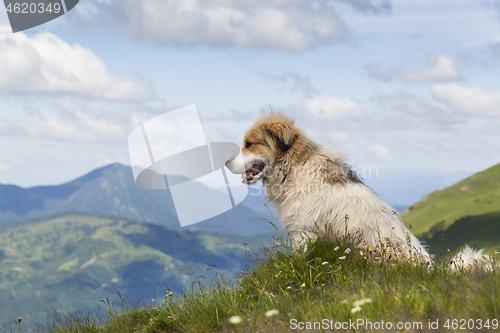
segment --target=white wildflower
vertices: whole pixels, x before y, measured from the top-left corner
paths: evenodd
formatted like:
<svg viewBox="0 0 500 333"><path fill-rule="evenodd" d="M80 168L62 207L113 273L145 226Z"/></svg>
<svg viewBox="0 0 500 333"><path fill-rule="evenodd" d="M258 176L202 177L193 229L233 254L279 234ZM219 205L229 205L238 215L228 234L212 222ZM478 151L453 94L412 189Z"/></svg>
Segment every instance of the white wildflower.
<svg viewBox="0 0 500 333"><path fill-rule="evenodd" d="M351 252L350 248L347 248L344 252L345 254L349 254Z"/></svg>
<svg viewBox="0 0 500 333"><path fill-rule="evenodd" d="M305 287L305 283L304 283L299 287Z"/></svg>
<svg viewBox="0 0 500 333"><path fill-rule="evenodd" d="M329 263L326 261L321 264L323 265L327 265Z"/></svg>
<svg viewBox="0 0 500 333"><path fill-rule="evenodd" d="M346 257L347 256L343 256L339 257L340 260L344 260Z"/></svg>
<svg viewBox="0 0 500 333"><path fill-rule="evenodd" d="M271 317L279 314L279 311L276 309L272 309L274 310L270 310L265 313L266 318L267 317Z"/></svg>
<svg viewBox="0 0 500 333"><path fill-rule="evenodd" d="M365 298L354 302L353 305L353 306L358 307L356 306L361 306L367 303L371 303L372 301L372 299L370 298Z"/></svg>
<svg viewBox="0 0 500 333"><path fill-rule="evenodd" d="M334 251L337 251L339 248L339 246L336 246L334 249Z"/></svg>
<svg viewBox="0 0 500 333"><path fill-rule="evenodd" d="M288 285L287 289L291 289L293 287L289 286Z"/></svg>
<svg viewBox="0 0 500 333"><path fill-rule="evenodd" d="M354 313L355 313L361 310L361 307L357 306L353 308L352 308L351 312Z"/></svg>
<svg viewBox="0 0 500 333"><path fill-rule="evenodd" d="M228 319L231 324L237 324L241 323L242 319L240 316L233 316Z"/></svg>

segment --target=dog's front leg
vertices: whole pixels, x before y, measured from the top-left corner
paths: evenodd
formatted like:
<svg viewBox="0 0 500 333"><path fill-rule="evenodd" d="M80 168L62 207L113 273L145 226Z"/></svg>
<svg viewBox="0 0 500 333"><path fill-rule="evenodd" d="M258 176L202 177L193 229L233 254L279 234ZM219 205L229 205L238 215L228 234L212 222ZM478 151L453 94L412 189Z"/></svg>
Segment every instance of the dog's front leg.
<svg viewBox="0 0 500 333"><path fill-rule="evenodd" d="M298 232L299 231L290 233L290 235L292 242L292 247L295 252L307 251L307 247L309 240L312 241L316 240L318 236L316 233L304 231Z"/></svg>

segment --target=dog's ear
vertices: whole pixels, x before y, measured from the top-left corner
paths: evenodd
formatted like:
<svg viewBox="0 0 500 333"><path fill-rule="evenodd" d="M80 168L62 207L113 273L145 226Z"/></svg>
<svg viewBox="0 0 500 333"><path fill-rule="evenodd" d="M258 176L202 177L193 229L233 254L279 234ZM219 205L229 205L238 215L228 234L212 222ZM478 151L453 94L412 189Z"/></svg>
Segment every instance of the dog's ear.
<svg viewBox="0 0 500 333"><path fill-rule="evenodd" d="M290 124L275 123L270 125L267 131L274 139L279 149L283 150L287 150L291 146L295 140L296 134L294 129Z"/></svg>

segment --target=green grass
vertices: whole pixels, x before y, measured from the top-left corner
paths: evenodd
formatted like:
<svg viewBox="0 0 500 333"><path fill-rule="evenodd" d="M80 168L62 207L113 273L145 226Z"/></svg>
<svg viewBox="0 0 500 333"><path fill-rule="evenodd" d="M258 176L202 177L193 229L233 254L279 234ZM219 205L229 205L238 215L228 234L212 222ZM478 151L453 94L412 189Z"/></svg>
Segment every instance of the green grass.
<svg viewBox="0 0 500 333"><path fill-rule="evenodd" d="M433 227L439 226L443 230L450 226L458 220L467 216L478 216L496 212L500 212L500 163L490 168L475 174L468 178L452 186L440 191L436 191L423 198L421 201L410 207L404 215L405 222L412 225L412 232L418 237L422 236L426 233L430 232ZM500 245L500 234L497 233L496 246ZM495 222L500 224L500 220L496 219ZM477 239L470 239L474 241Z"/></svg>
<svg viewBox="0 0 500 333"><path fill-rule="evenodd" d="M442 230L439 224L424 235L426 242L431 248L431 252L439 256L448 255L447 250L449 249L451 253L455 253L465 244L478 249L484 248L486 253L493 247L498 248L500 244L500 211L480 215L466 216L456 221L450 226Z"/></svg>
<svg viewBox="0 0 500 333"><path fill-rule="evenodd" d="M96 310L100 299L117 297L116 291L135 297L148 298L158 286L157 281L168 282L170 288L177 292L190 286L191 277L187 273L212 277L214 272L207 272L207 264L216 264L219 270L236 271L244 267L245 249L242 244L247 243L247 248L255 250L263 244L268 244L273 235L240 236L187 231L115 217L97 216L78 213L69 213L0 227L0 332L2 325L10 327L19 316L23 317L23 326L44 320L51 311L47 304L48 299L58 300L53 306L59 309L65 308L72 312L82 309Z"/></svg>
<svg viewBox="0 0 500 333"><path fill-rule="evenodd" d="M436 331L428 329L429 321L438 321L442 332L447 319L470 319L488 321L500 320L500 276L496 266L490 271L475 269L453 272L448 269L448 259L443 262L435 262L432 266L389 256L386 252L372 254L366 249L360 249L347 242L338 244L322 239L308 244L308 250L300 253L293 253L282 238L275 247L262 249L249 258L249 266L237 279L217 278L211 281L195 280L191 288L178 295L160 297L146 303L140 302L133 305L122 300L115 304L103 299L101 315L86 313L75 315L55 312L52 321L42 327L49 333L71 332L291 332L291 321L304 322L320 322L325 319L335 322L346 322L364 319L374 322L389 321L395 326L398 322L423 323L419 332ZM266 311L277 310L278 314L266 317ZM370 331L361 325L357 331ZM234 324L230 321L239 318L242 322ZM364 304L357 306L356 302L364 299Z"/></svg>

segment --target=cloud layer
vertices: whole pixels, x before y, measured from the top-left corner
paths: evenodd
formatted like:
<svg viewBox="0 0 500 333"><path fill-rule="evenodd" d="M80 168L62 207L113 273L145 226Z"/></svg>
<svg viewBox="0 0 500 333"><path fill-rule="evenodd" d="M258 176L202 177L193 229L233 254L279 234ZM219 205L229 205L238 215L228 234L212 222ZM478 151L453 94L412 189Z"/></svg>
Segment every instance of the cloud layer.
<svg viewBox="0 0 500 333"><path fill-rule="evenodd" d="M500 92L489 92L477 87L467 88L462 87L455 84L437 84L431 85L431 89L436 99L446 104L450 109L473 116L500 117Z"/></svg>
<svg viewBox="0 0 500 333"><path fill-rule="evenodd" d="M428 58L426 66L421 69L414 69L402 67L398 67L391 69L383 69L382 67L375 65L368 65L366 68L371 76L376 79L384 81L398 80L405 82L427 82L450 81L461 79L461 74L457 67L455 60L447 55L441 54L433 54Z"/></svg>
<svg viewBox="0 0 500 333"><path fill-rule="evenodd" d="M392 129L407 130L419 129L424 130L431 130L441 132L452 132L459 128L473 128L478 124L500 123L500 91L496 92L486 91L477 87L466 88L455 84L431 84L429 88L429 94L419 94L406 91L394 91L389 90L380 92L374 100L375 104L367 117L370 121L361 125L368 131L384 131Z"/></svg>
<svg viewBox="0 0 500 333"><path fill-rule="evenodd" d="M304 100L304 106L309 115L321 121L327 120L334 121L339 121L348 119L357 118L363 114L361 107L355 102L348 98L344 98L344 99L331 96L321 95L316 94L310 97L309 97Z"/></svg>
<svg viewBox="0 0 500 333"><path fill-rule="evenodd" d="M46 32L30 37L23 33L11 34L0 34L0 94L48 93L57 94L68 94L106 100L135 101L151 97L153 93L148 87L141 86L133 81L119 78L108 73L106 66L92 51L77 44L70 45L53 34Z"/></svg>
<svg viewBox="0 0 500 333"><path fill-rule="evenodd" d="M155 106L148 106L141 103L129 103L98 102L85 100L80 103L72 103L68 105L61 101L54 102L50 100L37 100L35 105L26 104L23 110L15 110L18 112L11 112L7 109L1 122L0 135L17 137L21 136L52 140L56 142L115 144L123 145L131 131L144 122L154 117L180 107L176 103L165 101Z"/></svg>
<svg viewBox="0 0 500 333"><path fill-rule="evenodd" d="M345 39L347 35L346 29L334 9L334 3L342 3L364 13L388 13L391 8L389 0L376 1L368 0L349 1L345 0L323 1L295 0L291 1L279 0L253 0L249 1L237 0L152 0L147 2L147 7L142 1L128 0L92 0L81 9L79 21L89 25L114 23L125 29L132 38L143 43L156 43L174 45L194 45L233 46L241 48L258 48L280 50L290 52L299 52L324 44L334 43Z"/></svg>
<svg viewBox="0 0 500 333"><path fill-rule="evenodd" d="M107 142L112 140L125 138L125 128L112 120L79 111L65 112L63 116L47 115L35 121L16 121L11 124L11 131L24 134L33 137L75 142L87 143L94 142Z"/></svg>

